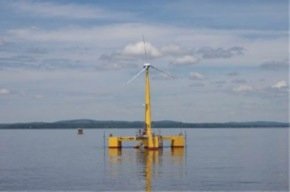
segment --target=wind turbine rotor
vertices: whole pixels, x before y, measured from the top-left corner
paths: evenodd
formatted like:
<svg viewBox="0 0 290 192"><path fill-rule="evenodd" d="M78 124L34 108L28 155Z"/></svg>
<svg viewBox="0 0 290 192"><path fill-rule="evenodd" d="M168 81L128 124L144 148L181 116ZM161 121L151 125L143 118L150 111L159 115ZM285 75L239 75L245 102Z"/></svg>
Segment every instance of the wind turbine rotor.
<svg viewBox="0 0 290 192"><path fill-rule="evenodd" d="M154 66L150 65L150 67L159 72L167 76L168 77L172 78L170 79L174 79L176 78L172 75Z"/></svg>
<svg viewBox="0 0 290 192"><path fill-rule="evenodd" d="M148 59L148 50L146 48L146 43L143 35L142 39L143 39L144 56L145 62L143 66L143 69L141 70L128 81L127 82L126 84L128 85L129 84L139 77L142 73L150 68L152 68L161 73L172 79L176 78L175 77L168 73L152 65L148 62L145 61Z"/></svg>
<svg viewBox="0 0 290 192"><path fill-rule="evenodd" d="M141 71L140 71L135 75L128 81L127 82L126 84L128 85L129 84L132 82L142 74L146 69L145 64L143 68ZM149 66L150 66L150 65L149 64Z"/></svg>

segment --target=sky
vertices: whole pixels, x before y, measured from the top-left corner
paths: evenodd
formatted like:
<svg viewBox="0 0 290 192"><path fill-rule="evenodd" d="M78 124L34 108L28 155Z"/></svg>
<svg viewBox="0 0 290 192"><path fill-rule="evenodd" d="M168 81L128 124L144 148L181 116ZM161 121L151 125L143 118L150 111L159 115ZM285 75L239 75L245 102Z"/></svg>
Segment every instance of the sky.
<svg viewBox="0 0 290 192"><path fill-rule="evenodd" d="M72 119L119 120L144 120L144 77L140 77L127 86L126 82L142 69L145 62L171 74L175 78L170 78L154 70L150 70L151 84L152 120L171 120L187 122L271 121L279 121L288 122L289 112L289 0L182 0L178 1L170 0L121 0L86 0L62 0L40 1L32 0L12 1L0 0L0 123L67 120Z"/></svg>

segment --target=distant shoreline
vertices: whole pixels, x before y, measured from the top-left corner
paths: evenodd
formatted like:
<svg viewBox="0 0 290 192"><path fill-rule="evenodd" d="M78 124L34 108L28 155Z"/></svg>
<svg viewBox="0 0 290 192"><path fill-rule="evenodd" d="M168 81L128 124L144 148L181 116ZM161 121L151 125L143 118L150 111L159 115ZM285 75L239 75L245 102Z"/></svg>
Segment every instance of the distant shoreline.
<svg viewBox="0 0 290 192"><path fill-rule="evenodd" d="M106 129L117 128L121 129L126 128L131 128L136 129L144 127L144 122L140 121L102 121L81 119L79 120L71 120L52 122L38 122L18 123L14 123L0 124L0 129L73 129L78 128L99 129ZM275 128L289 128L290 126L289 122L285 123L286 122L261 121L245 122L236 122L214 123L188 123L184 122L172 121L164 120L166 121L152 121L152 127L155 128L190 128L188 129L195 128Z"/></svg>

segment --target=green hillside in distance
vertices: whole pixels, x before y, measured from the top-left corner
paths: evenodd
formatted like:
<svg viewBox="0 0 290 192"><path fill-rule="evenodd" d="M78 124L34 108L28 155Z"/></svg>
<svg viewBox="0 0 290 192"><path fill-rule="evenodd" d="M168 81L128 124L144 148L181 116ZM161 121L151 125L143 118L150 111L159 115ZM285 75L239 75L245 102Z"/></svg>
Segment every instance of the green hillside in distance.
<svg viewBox="0 0 290 192"><path fill-rule="evenodd" d="M0 129L60 129L81 128L144 128L144 121L102 121L86 119L77 119L75 120L70 120L51 122L40 122L18 123L0 124ZM289 122L281 122L265 121L243 122L236 122L214 123L190 123L174 121L165 120L163 121L152 121L152 128L270 128L274 127L279 128L284 128L289 127Z"/></svg>

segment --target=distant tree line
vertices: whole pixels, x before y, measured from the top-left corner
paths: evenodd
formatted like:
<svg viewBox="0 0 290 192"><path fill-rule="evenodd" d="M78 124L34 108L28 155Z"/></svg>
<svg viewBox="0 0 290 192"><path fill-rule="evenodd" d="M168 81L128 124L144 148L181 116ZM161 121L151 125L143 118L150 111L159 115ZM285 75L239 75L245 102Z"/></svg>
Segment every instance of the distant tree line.
<svg viewBox="0 0 290 192"><path fill-rule="evenodd" d="M144 122L140 121L106 121L84 120L70 120L68 121L46 122L17 123L5 124L0 124L0 129L61 129L82 128L144 128ZM259 128L282 127L289 127L289 123L279 122L269 122L265 121L249 122L237 122L215 123L187 123L175 121L152 121L152 128Z"/></svg>

